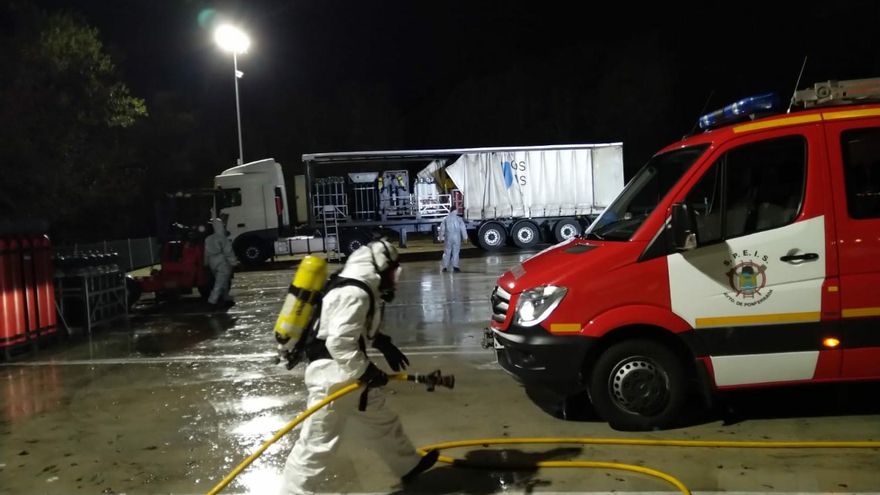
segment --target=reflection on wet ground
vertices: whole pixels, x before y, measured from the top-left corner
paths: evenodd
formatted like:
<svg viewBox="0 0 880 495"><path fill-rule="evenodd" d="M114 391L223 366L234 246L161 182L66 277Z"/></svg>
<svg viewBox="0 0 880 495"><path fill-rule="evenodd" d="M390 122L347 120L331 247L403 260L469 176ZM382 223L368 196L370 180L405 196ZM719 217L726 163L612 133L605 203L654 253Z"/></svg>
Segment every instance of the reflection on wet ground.
<svg viewBox="0 0 880 495"><path fill-rule="evenodd" d="M237 273L234 284L237 305L225 313L209 313L199 300L184 298L174 303L141 303L127 323L100 329L0 365L0 493L203 493L305 407L302 367L289 371L273 364L272 328L294 268ZM430 371L437 368L457 375L457 389L428 393L413 384L393 384L391 401L416 444L426 444L449 440L509 436L628 436L596 421L561 421L559 404L540 409L479 344L490 311L488 297L498 275L528 256L516 253L462 259L463 273L440 273L438 261L405 262L397 299L387 308L385 330L412 360L412 371ZM676 474L696 491L860 492L880 488L880 461L876 452L703 451L592 447L579 449L538 446L519 449L479 449L449 453L479 463L572 457L640 463ZM405 491L364 445L344 441L327 488L331 492L410 493L496 493L664 491L669 488L652 479L609 471L550 470L503 472L437 466ZM710 417L689 428L647 435L673 438L880 439L879 410L854 397L842 398L844 407L812 415L809 407L776 404L777 415L749 415L773 397L757 395L758 399L732 404L728 418ZM228 488L228 493L271 493L276 487L294 432L275 444Z"/></svg>

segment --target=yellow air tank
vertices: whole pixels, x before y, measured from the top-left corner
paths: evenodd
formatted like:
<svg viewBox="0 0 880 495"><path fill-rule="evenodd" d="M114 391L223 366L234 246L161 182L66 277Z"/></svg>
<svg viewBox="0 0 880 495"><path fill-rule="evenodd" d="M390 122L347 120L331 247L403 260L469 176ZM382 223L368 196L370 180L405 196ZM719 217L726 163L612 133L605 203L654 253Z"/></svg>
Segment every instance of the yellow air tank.
<svg viewBox="0 0 880 495"><path fill-rule="evenodd" d="M310 255L305 257L299 266L293 278L283 305L274 328L275 334L279 342L285 343L289 341L296 343L300 338L309 323L314 307L327 278L327 261L319 257Z"/></svg>

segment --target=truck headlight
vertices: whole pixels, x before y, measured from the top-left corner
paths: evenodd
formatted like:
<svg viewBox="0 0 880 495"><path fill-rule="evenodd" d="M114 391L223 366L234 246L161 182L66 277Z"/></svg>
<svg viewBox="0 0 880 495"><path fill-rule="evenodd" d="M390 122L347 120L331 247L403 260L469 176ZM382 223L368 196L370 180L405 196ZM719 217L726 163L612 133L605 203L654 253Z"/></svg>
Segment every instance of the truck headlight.
<svg viewBox="0 0 880 495"><path fill-rule="evenodd" d="M525 291L520 294L516 307L515 324L527 327L537 325L548 317L561 301L567 292L567 288L554 286L540 286Z"/></svg>

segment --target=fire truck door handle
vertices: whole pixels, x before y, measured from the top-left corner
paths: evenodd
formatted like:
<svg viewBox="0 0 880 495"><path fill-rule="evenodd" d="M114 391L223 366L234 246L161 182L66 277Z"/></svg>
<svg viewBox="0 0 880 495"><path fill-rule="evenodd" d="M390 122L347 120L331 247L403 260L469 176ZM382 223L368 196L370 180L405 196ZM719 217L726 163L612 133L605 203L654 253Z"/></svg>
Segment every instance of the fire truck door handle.
<svg viewBox="0 0 880 495"><path fill-rule="evenodd" d="M238 223L237 226L238 227L242 228L245 227L245 223Z"/></svg>
<svg viewBox="0 0 880 495"><path fill-rule="evenodd" d="M805 254L791 255L786 255L781 257L780 260L784 262L812 261L819 259L819 255L816 253L803 253Z"/></svg>

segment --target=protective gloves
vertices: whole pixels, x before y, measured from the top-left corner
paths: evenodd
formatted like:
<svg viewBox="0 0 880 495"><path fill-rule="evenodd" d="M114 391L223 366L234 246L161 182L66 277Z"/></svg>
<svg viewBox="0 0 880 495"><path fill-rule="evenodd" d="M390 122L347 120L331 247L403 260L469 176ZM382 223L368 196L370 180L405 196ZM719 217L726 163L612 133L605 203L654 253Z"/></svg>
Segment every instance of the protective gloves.
<svg viewBox="0 0 880 495"><path fill-rule="evenodd" d="M358 381L366 386L360 394L358 408L359 411L365 411L368 403L368 394L370 389L385 386L388 382L388 375L378 368L374 363L370 362L366 370L358 380Z"/></svg>
<svg viewBox="0 0 880 495"><path fill-rule="evenodd" d="M374 388L383 386L388 383L388 375L376 366L374 363L370 362L366 370L360 378L357 380L368 388Z"/></svg>
<svg viewBox="0 0 880 495"><path fill-rule="evenodd" d="M372 346L383 354L390 368L395 372L405 370L409 364L409 360L392 342L390 337L382 333L378 333L373 340Z"/></svg>

